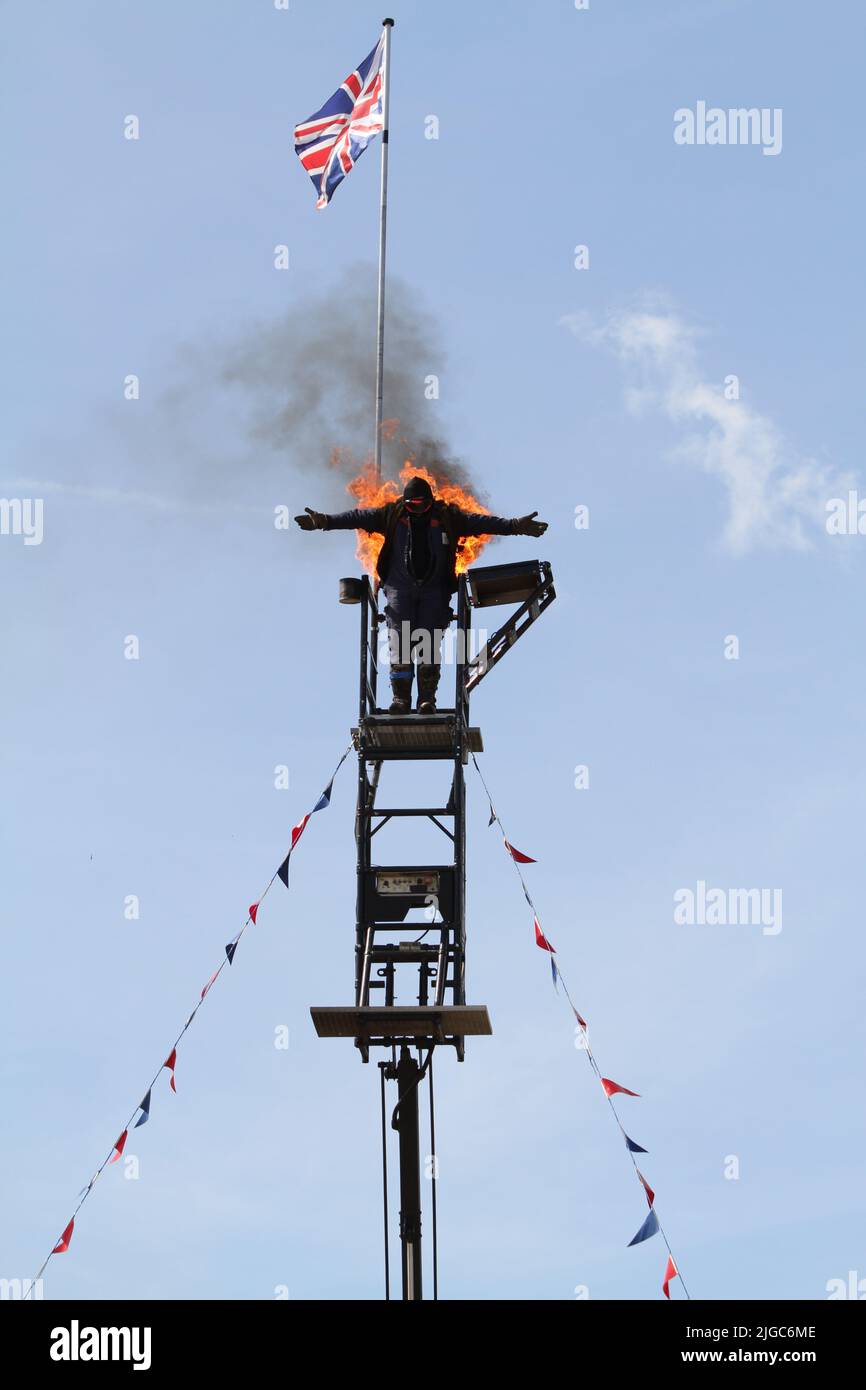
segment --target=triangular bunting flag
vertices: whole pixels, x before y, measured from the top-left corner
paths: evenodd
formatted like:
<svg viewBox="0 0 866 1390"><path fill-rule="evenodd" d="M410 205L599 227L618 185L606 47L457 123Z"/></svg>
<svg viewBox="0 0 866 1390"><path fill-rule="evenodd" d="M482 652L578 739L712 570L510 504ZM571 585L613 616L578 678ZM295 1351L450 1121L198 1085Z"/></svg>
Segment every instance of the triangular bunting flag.
<svg viewBox="0 0 866 1390"><path fill-rule="evenodd" d="M254 925L256 924L256 920L259 903L257 902L249 906L248 915Z"/></svg>
<svg viewBox="0 0 866 1390"><path fill-rule="evenodd" d="M639 1094L632 1091L607 1078L601 1077L601 1083L606 1094L609 1097L616 1093L620 1093L634 1097L639 1098Z"/></svg>
<svg viewBox="0 0 866 1390"><path fill-rule="evenodd" d="M134 1127L139 1127L144 1124L149 1120L151 1099L151 1091L150 1088L140 1104L141 1115L137 1121Z"/></svg>
<svg viewBox="0 0 866 1390"><path fill-rule="evenodd" d="M333 783L333 778L315 805L311 814L319 811L329 806Z"/></svg>
<svg viewBox="0 0 866 1390"><path fill-rule="evenodd" d="M111 1156L109 1160L109 1164L119 1160L123 1152L127 1139L128 1131L125 1129L116 1142Z"/></svg>
<svg viewBox="0 0 866 1390"><path fill-rule="evenodd" d="M574 1014L581 1028L585 1031L587 1030L588 1026L586 1022L580 1014L578 1010L572 1006Z"/></svg>
<svg viewBox="0 0 866 1390"><path fill-rule="evenodd" d="M555 953L555 949L542 932L536 915L534 919L535 935L536 943L538 947L551 953Z"/></svg>
<svg viewBox="0 0 866 1390"><path fill-rule="evenodd" d="M289 885L289 866L291 850L286 856L283 862L280 866L277 872L279 877L282 881L287 889Z"/></svg>
<svg viewBox="0 0 866 1390"><path fill-rule="evenodd" d="M200 1000L203 1000L220 973L221 966L218 970L214 972L204 987L201 992Z"/></svg>
<svg viewBox="0 0 866 1390"><path fill-rule="evenodd" d="M558 989L558 970L553 955L551 954L550 960L552 975L553 988Z"/></svg>
<svg viewBox="0 0 866 1390"><path fill-rule="evenodd" d="M640 1170L636 1169L637 1174L644 1188L646 1194L649 1207L652 1208L654 1203L654 1192L643 1175Z"/></svg>
<svg viewBox="0 0 866 1390"><path fill-rule="evenodd" d="M647 1153L648 1151L631 1139L628 1135L623 1132L626 1145L629 1151L633 1153Z"/></svg>
<svg viewBox="0 0 866 1390"><path fill-rule="evenodd" d="M293 850L304 830L310 818L311 813L307 813L297 824L292 830L291 837L291 844L290 849Z"/></svg>
<svg viewBox="0 0 866 1390"><path fill-rule="evenodd" d="M233 940L225 946L225 950L228 961L231 966L234 956L241 934L239 931Z"/></svg>
<svg viewBox="0 0 866 1390"><path fill-rule="evenodd" d="M633 1246L650 1238L658 1232L659 1228L659 1224L657 1216L653 1208L651 1208L647 1217L639 1230L628 1244Z"/></svg>
<svg viewBox="0 0 866 1390"><path fill-rule="evenodd" d="M68 1250L71 1240L74 1228L74 1216L68 1224L56 1246L53 1249L52 1254L62 1253Z"/></svg>
<svg viewBox="0 0 866 1390"><path fill-rule="evenodd" d="M505 838L503 842L507 850L515 862L525 864L534 863L538 861L524 854L511 845Z"/></svg>
<svg viewBox="0 0 866 1390"><path fill-rule="evenodd" d="M176 1049L172 1049L171 1053L164 1063L163 1068L169 1069L171 1073L170 1084L172 1090L176 1093L175 1077L176 1055Z"/></svg>
<svg viewBox="0 0 866 1390"><path fill-rule="evenodd" d="M663 1284L663 1292L666 1298L670 1299L669 1285L671 1280L677 1276L679 1272L676 1266L672 1256L668 1257Z"/></svg>
<svg viewBox="0 0 866 1390"><path fill-rule="evenodd" d="M490 806L490 815L488 823L488 828L496 822L497 817L491 801Z"/></svg>

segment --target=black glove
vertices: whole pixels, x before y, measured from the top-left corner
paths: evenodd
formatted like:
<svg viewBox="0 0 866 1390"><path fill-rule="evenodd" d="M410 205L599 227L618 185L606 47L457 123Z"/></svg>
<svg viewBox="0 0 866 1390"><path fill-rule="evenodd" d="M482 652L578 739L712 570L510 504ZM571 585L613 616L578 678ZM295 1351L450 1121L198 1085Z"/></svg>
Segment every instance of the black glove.
<svg viewBox="0 0 866 1390"><path fill-rule="evenodd" d="M537 511L528 515L514 520L514 534L532 536L537 538L543 535L547 528L547 523L534 520L537 515Z"/></svg>
<svg viewBox="0 0 866 1390"><path fill-rule="evenodd" d="M299 527L303 530L310 531L317 529L327 529L327 515L313 510L307 506L304 515L299 515L294 518Z"/></svg>

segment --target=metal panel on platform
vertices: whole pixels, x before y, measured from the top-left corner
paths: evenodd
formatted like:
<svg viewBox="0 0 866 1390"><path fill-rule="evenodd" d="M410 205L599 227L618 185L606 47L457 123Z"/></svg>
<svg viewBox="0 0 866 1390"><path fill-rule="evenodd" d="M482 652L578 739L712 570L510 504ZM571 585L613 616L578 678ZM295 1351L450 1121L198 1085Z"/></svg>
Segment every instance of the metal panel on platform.
<svg viewBox="0 0 866 1390"><path fill-rule="evenodd" d="M433 1037L438 1041L461 1035L492 1035L492 1028L486 1006L467 1006L415 1007L394 1005L389 1007L311 1007L311 1016L319 1037L384 1038L395 1041Z"/></svg>
<svg viewBox="0 0 866 1390"><path fill-rule="evenodd" d="M471 568L467 573L466 580L472 607L479 608L497 605L522 603L532 597L544 579L543 562L533 560L523 562Z"/></svg>

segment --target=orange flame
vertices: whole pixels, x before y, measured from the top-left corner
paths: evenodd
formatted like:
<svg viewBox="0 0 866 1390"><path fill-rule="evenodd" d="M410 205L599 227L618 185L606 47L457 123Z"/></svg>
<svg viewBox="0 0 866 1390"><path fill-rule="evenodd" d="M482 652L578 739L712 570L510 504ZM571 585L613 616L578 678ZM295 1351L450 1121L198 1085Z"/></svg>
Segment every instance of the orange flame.
<svg viewBox="0 0 866 1390"><path fill-rule="evenodd" d="M489 509L482 505L468 490L420 465L416 465L409 456L401 467L399 483L392 480L376 480L373 461L366 463L361 472L347 484L347 490L361 507L374 508L399 499L408 480L414 476L420 476L430 484L435 498L449 504L455 504L465 511L481 514L489 514ZM383 536L358 531L356 555L369 575L375 575L376 562L383 543ZM475 562L492 537L488 535L461 538L457 548L456 571L460 575ZM336 450L331 461L336 465L340 460ZM385 422L385 426L394 426L397 422Z"/></svg>

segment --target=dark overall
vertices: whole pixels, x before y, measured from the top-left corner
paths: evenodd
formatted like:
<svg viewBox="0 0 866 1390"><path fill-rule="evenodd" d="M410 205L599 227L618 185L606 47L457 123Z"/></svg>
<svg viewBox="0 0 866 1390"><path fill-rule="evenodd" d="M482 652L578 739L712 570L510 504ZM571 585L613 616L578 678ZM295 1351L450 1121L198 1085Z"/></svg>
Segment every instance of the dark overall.
<svg viewBox="0 0 866 1390"><path fill-rule="evenodd" d="M356 509L327 517L327 529L353 529L382 534L385 539L376 567L386 602L384 611L389 631L392 682L395 690L410 696L414 655L418 660L418 690L420 699L433 698L439 678L442 638L452 620L451 597L456 587L455 569L457 540L464 536L515 534L513 520L485 514L465 512L437 501L422 517L410 516L401 501L372 509ZM412 637L417 647L413 653Z"/></svg>

